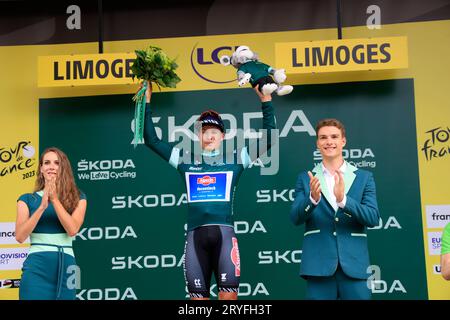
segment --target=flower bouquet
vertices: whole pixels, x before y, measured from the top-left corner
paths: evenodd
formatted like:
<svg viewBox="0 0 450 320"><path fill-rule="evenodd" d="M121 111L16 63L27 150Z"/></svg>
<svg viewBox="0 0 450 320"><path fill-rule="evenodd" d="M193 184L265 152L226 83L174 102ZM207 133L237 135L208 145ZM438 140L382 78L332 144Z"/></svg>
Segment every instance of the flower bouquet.
<svg viewBox="0 0 450 320"><path fill-rule="evenodd" d="M142 87L134 96L132 100L135 101L134 135L133 144L136 148L136 145L144 143L143 135L145 108L145 93L148 85L152 86L152 82L156 84L159 88L164 87L175 88L178 82L181 80L175 72L175 71L178 66L174 59L169 58L162 50L163 49L153 46L148 46L148 48L144 50L135 50L136 56L137 56L131 68L133 74L131 79L137 78L143 81Z"/></svg>

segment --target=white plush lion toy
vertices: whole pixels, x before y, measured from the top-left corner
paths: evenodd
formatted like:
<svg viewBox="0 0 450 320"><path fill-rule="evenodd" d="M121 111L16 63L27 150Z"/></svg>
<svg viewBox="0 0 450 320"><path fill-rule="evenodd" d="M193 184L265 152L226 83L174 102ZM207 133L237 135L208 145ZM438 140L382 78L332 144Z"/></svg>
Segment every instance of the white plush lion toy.
<svg viewBox="0 0 450 320"><path fill-rule="evenodd" d="M270 95L275 92L280 96L286 95L292 92L293 88L291 85L281 85L286 79L285 69L280 69L276 70L270 66L259 61L257 54L250 50L249 46L239 46L231 57L227 56L221 56L220 59L221 64L225 66L232 65L237 69L238 83L241 87L245 85L249 82L254 87L259 84L259 91L265 95Z"/></svg>

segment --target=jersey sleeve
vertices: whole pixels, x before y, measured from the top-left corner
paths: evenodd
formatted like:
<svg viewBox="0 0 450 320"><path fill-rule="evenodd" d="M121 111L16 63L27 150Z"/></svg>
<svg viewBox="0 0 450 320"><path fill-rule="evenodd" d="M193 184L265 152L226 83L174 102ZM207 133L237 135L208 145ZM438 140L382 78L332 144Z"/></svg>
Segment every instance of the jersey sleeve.
<svg viewBox="0 0 450 320"><path fill-rule="evenodd" d="M252 161L254 161L269 150L276 141L273 141L272 136L276 128L276 121L274 113L274 109L271 101L262 103L263 121L262 129L262 138L249 142L246 147L241 150L241 161L246 169Z"/></svg>
<svg viewBox="0 0 450 320"><path fill-rule="evenodd" d="M152 150L175 168L177 168L180 160L180 154L181 150L175 147L174 145L160 139L157 135L154 126L152 118L152 113L150 103L147 103L146 105L144 125L144 137L145 145Z"/></svg>

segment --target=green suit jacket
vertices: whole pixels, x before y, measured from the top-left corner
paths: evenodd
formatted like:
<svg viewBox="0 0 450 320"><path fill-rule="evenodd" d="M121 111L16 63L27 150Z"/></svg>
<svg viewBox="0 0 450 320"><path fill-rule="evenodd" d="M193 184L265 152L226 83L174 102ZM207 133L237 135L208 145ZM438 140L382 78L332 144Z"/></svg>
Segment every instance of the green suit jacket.
<svg viewBox="0 0 450 320"><path fill-rule="evenodd" d="M335 210L330 204L330 193L334 190L328 190L323 173L321 163L312 170L320 181L322 193L320 202L316 205L311 202L310 197L309 177L306 171L301 173L297 179L295 198L290 214L291 221L296 225L305 224L300 273L301 277L316 276L332 276L336 270L339 262L344 273L350 277L358 279L368 279L367 268L370 264L367 242L366 228L378 225L380 217L377 204L375 184L372 173L359 169L347 163L347 168L344 174L345 192L347 199L345 207Z"/></svg>

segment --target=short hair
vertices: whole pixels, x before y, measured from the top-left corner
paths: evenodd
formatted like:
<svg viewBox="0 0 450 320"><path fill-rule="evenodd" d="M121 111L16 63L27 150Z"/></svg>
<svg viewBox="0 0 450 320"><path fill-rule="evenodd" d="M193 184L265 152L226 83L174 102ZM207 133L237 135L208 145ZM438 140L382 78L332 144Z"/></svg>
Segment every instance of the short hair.
<svg viewBox="0 0 450 320"><path fill-rule="evenodd" d="M340 130L343 138L347 137L346 136L345 127L343 124L343 123L336 119L332 118L327 118L329 119L323 119L318 122L316 126L316 135L318 135L319 130L323 127L327 126L331 126L336 127Z"/></svg>

